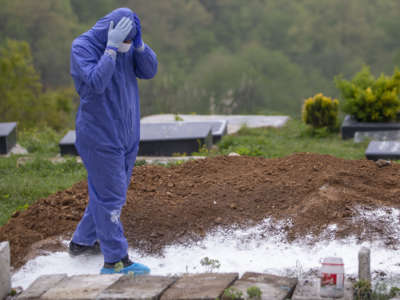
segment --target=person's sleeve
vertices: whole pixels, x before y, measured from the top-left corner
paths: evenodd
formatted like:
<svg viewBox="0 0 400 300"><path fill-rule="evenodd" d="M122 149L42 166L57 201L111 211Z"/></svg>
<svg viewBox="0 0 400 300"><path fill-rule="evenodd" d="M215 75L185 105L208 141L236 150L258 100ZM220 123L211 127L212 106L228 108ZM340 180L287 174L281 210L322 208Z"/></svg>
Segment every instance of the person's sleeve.
<svg viewBox="0 0 400 300"><path fill-rule="evenodd" d="M110 81L113 75L115 68L115 53L114 56L112 50L110 51L106 50L103 55L99 59L94 55L87 49L81 45L73 45L71 52L71 60L73 61L74 69L74 75L79 77L86 85L92 89L94 93L103 93Z"/></svg>
<svg viewBox="0 0 400 300"><path fill-rule="evenodd" d="M154 51L147 45L143 43L143 48L135 49L133 57L134 57L134 61L135 71L136 76L141 79L150 79L154 77L157 73L158 65L157 57Z"/></svg>

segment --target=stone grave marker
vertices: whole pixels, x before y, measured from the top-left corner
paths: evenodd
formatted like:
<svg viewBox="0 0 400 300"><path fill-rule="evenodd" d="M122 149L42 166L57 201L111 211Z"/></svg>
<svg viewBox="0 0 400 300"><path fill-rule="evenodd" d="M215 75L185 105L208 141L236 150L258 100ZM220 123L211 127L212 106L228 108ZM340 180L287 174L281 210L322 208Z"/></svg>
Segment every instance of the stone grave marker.
<svg viewBox="0 0 400 300"><path fill-rule="evenodd" d="M204 122L226 120L228 123L227 129L228 135L237 132L241 127L245 125L250 128L267 127L273 127L277 128L281 127L285 125L290 118L287 116L279 116L257 115L195 115L179 114L179 117L186 121ZM159 115L154 115L146 116L141 119L141 123L154 123L175 122L176 115L172 114L161 114Z"/></svg>
<svg viewBox="0 0 400 300"><path fill-rule="evenodd" d="M176 153L183 153L190 154L197 151L204 145L208 148L210 148L212 143L212 125L208 123L188 123L177 122L173 123L149 123L141 124L141 133L139 151L139 156L170 156Z"/></svg>
<svg viewBox="0 0 400 300"><path fill-rule="evenodd" d="M359 143L364 141L368 139L376 141L400 141L400 130L392 130L388 131L372 131L356 132L354 136L354 141L355 143Z"/></svg>
<svg viewBox="0 0 400 300"><path fill-rule="evenodd" d="M342 124L341 129L342 138L345 139L353 138L356 132L373 131L388 131L395 130L400 131L400 122L359 122L349 115L346 116Z"/></svg>
<svg viewBox="0 0 400 300"><path fill-rule="evenodd" d="M371 141L368 146L365 153L367 159L372 160L384 159L395 160L399 160L400 158L400 141Z"/></svg>
<svg viewBox="0 0 400 300"><path fill-rule="evenodd" d="M366 247L362 247L359 252L358 255L359 268L358 271L359 276L359 280L362 280L371 281L371 251L370 249Z"/></svg>
<svg viewBox="0 0 400 300"><path fill-rule="evenodd" d="M139 152L139 156L170 156L174 153L184 153L188 154L198 151L200 146L204 145L209 149L214 141L216 144L227 132L227 121L221 120L206 122L186 122L164 123L147 123L141 124L141 132ZM70 130L62 139L59 143L60 151L61 155L78 155L75 145L76 137L76 131Z"/></svg>
<svg viewBox="0 0 400 300"><path fill-rule="evenodd" d="M226 120L206 120L202 121L182 121L166 122L168 123L172 123L177 124L178 122L180 126L190 126L193 124L208 124L211 126L212 134L212 143L215 144L221 140L223 136L227 134L228 132L228 123L230 123ZM144 122L140 124L142 129L146 124L150 124ZM158 124L155 122L150 122L150 123L154 124ZM159 122L162 123L167 123L165 122Z"/></svg>
<svg viewBox="0 0 400 300"><path fill-rule="evenodd" d="M61 155L73 155L77 156L79 154L78 153L75 146L76 136L76 132L73 130L71 130L67 132L67 133L62 139L59 143L60 151Z"/></svg>
<svg viewBox="0 0 400 300"><path fill-rule="evenodd" d="M212 129L212 143L215 144L219 142L222 138L223 136L227 134L228 130L228 121L224 120L214 120L216 121L212 121L200 122L203 123L207 123L211 125ZM187 123L191 123L189 122L184 122Z"/></svg>
<svg viewBox="0 0 400 300"><path fill-rule="evenodd" d="M16 144L16 131L17 123L15 122L9 122L5 123L0 123L0 154L7 154Z"/></svg>

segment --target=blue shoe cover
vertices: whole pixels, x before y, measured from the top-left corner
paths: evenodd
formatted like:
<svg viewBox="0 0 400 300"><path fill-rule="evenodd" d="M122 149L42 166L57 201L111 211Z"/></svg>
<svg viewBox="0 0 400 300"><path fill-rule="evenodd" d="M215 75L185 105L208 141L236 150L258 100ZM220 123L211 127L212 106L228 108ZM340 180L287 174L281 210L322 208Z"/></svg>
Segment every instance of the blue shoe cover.
<svg viewBox="0 0 400 300"><path fill-rule="evenodd" d="M142 264L138 263L134 263L117 271L115 268L107 268L103 267L100 272L100 274L120 274L118 273L128 274L132 272L134 276L135 275L145 275L150 273L150 268Z"/></svg>

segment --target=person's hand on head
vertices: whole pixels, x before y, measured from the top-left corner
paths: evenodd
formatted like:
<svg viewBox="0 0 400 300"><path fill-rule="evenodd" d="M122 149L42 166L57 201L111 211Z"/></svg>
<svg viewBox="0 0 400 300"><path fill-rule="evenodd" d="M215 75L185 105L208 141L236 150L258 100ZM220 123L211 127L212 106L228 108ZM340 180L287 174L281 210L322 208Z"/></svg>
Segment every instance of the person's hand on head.
<svg viewBox="0 0 400 300"><path fill-rule="evenodd" d="M136 34L133 41L133 45L135 49L141 48L143 45L141 30L141 26L139 17L135 14L134 15L134 20L136 28Z"/></svg>
<svg viewBox="0 0 400 300"><path fill-rule="evenodd" d="M107 47L115 48L118 49L131 31L134 25L133 25L131 20L127 17L123 17L114 28L114 22L112 21L111 20L108 32L108 36Z"/></svg>

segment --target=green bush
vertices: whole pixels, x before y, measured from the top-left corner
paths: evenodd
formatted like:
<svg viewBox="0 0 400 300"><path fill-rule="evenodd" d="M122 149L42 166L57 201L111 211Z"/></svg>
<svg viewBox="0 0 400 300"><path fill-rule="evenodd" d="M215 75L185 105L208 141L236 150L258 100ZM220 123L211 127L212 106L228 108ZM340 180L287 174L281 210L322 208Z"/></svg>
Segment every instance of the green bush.
<svg viewBox="0 0 400 300"><path fill-rule="evenodd" d="M339 103L337 99L332 99L323 95L321 92L313 97L306 99L303 105L302 114L303 120L306 124L311 125L314 129L327 128L331 130L337 128L338 113L339 107Z"/></svg>
<svg viewBox="0 0 400 300"><path fill-rule="evenodd" d="M58 132L50 127L43 127L39 128L33 127L34 128L24 129L18 131L18 137L19 143L30 153L50 154L59 153L59 148L58 144L62 137L65 132Z"/></svg>
<svg viewBox="0 0 400 300"><path fill-rule="evenodd" d="M247 294L251 300L257 300L261 299L262 293L262 292L259 287L255 286L250 286L252 287L247 288Z"/></svg>
<svg viewBox="0 0 400 300"><path fill-rule="evenodd" d="M228 287L230 288L225 289L223 295L223 299L238 300L242 299L243 294L244 293L233 287Z"/></svg>
<svg viewBox="0 0 400 300"><path fill-rule="evenodd" d="M335 78L336 86L341 92L344 102L342 109L345 113L349 114L359 121L366 122L385 122L397 120L397 115L400 109L400 101L399 97L400 85L400 72L396 69L391 78L382 74L377 80L371 73L369 67L364 67L351 81L347 81L340 76Z"/></svg>

